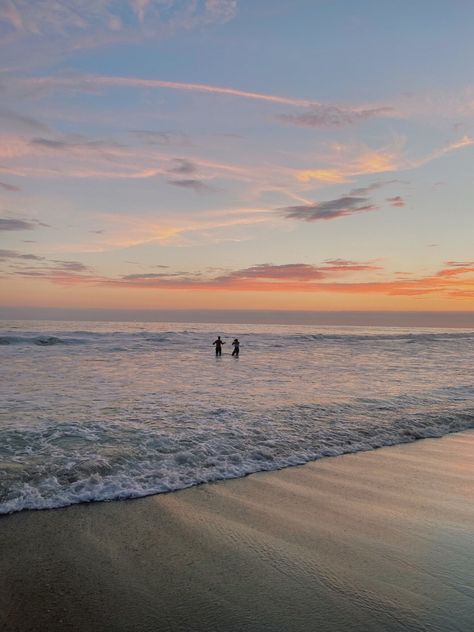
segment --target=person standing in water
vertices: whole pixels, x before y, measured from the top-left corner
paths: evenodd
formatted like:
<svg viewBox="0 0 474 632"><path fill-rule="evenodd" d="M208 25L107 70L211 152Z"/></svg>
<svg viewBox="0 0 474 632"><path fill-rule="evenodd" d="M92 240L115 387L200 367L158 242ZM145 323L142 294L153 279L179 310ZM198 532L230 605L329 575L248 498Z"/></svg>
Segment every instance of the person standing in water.
<svg viewBox="0 0 474 632"><path fill-rule="evenodd" d="M216 340L212 343L215 347L215 351L216 357L222 355L222 345L226 343L225 342L221 340L220 336L218 336Z"/></svg>
<svg viewBox="0 0 474 632"><path fill-rule="evenodd" d="M234 348L232 354L232 356L239 357L240 344L238 339L236 337L232 343L232 344Z"/></svg>

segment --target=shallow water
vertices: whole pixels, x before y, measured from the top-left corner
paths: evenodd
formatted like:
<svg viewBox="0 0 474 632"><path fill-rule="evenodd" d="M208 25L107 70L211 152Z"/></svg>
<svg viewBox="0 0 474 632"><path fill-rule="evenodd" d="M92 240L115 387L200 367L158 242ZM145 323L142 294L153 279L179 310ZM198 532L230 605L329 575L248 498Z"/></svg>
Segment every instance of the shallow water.
<svg viewBox="0 0 474 632"><path fill-rule="evenodd" d="M239 477L256 471L276 469L326 456L371 449L474 427L474 332L465 330L244 325L22 322L2 322L0 336L0 513L61 506L88 501L133 497L174 490L207 481ZM212 343L218 333L227 341L222 358L214 358ZM241 358L231 358L231 340L237 335L241 342Z"/></svg>

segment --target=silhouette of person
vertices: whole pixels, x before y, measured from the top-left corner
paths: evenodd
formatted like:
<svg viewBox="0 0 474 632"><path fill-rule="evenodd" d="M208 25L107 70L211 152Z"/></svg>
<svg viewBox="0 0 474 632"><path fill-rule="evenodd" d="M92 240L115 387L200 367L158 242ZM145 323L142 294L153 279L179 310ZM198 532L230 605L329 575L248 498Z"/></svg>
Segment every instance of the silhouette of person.
<svg viewBox="0 0 474 632"><path fill-rule="evenodd" d="M239 357L239 350L240 344L238 339L236 337L232 343L232 344L234 348L232 354L232 356Z"/></svg>
<svg viewBox="0 0 474 632"><path fill-rule="evenodd" d="M220 336L218 336L216 340L212 343L215 347L215 352L216 356L221 356L222 354L222 345L226 343L225 342L221 340Z"/></svg>

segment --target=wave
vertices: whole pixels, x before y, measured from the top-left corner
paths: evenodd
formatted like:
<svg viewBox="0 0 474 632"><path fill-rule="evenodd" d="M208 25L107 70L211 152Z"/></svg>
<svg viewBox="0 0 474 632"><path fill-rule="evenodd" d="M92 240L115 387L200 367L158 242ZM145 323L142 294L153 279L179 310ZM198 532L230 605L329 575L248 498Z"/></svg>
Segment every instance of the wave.
<svg viewBox="0 0 474 632"><path fill-rule="evenodd" d="M19 335L6 335L0 336L0 345L25 345L48 346L56 345L113 344L124 350L123 344L132 344L148 345L167 343L171 344L208 342L211 335L206 332L190 332L185 330L176 332L125 332L121 331L111 332L78 331L70 332L66 335L59 336L49 332ZM240 335L241 341L251 341L254 345L259 346L266 341L273 347L284 347L290 344L326 342L353 343L365 343L389 341L412 343L441 342L445 341L449 342L459 340L474 340L474 332L393 333L379 334L370 332L361 334L347 333L306 333L288 334L262 333L248 333ZM224 332L224 336L231 336Z"/></svg>
<svg viewBox="0 0 474 632"><path fill-rule="evenodd" d="M1 451L3 466L0 476L0 513L5 514L24 510L57 508L79 503L133 498L174 491L208 482L238 478L262 471L270 471L307 463L321 458L364 451L448 434L474 428L474 407L455 411L450 405L435 413L399 411L399 402L361 400L355 403L326 406L304 405L273 411L271 421L260 418L250 428L220 418L222 429L216 432L216 426L196 429L186 434L173 434L141 426L124 428L122 423L65 423L34 430L11 429L2 433ZM34 452L41 454L41 461L31 457Z"/></svg>
<svg viewBox="0 0 474 632"><path fill-rule="evenodd" d="M353 342L380 341L406 341L410 342L419 341L435 341L463 339L470 339L474 340L474 332L452 332L414 333L406 332L408 333L386 334L375 334L371 333L361 334L354 334L350 333L344 334L325 334L321 333L311 334L299 334L287 336L289 338L295 340L309 341L328 340Z"/></svg>
<svg viewBox="0 0 474 632"><path fill-rule="evenodd" d="M56 336L48 335L39 335L35 336L0 336L0 345L12 345L31 344L39 346L65 345L70 344L82 344L87 341L71 338L60 338Z"/></svg>

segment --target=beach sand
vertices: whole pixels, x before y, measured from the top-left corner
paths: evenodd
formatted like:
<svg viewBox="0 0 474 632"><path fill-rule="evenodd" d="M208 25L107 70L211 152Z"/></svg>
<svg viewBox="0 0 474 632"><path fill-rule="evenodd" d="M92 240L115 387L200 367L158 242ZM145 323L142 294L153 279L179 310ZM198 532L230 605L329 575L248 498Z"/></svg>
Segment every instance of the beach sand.
<svg viewBox="0 0 474 632"><path fill-rule="evenodd" d="M1 573L0 578L0 623L2 631L127 631L240 632L293 631L370 632L412 631L473 632L474 626L474 431L446 437L322 460L308 465L136 500L82 505L48 511L24 512L0 518Z"/></svg>

